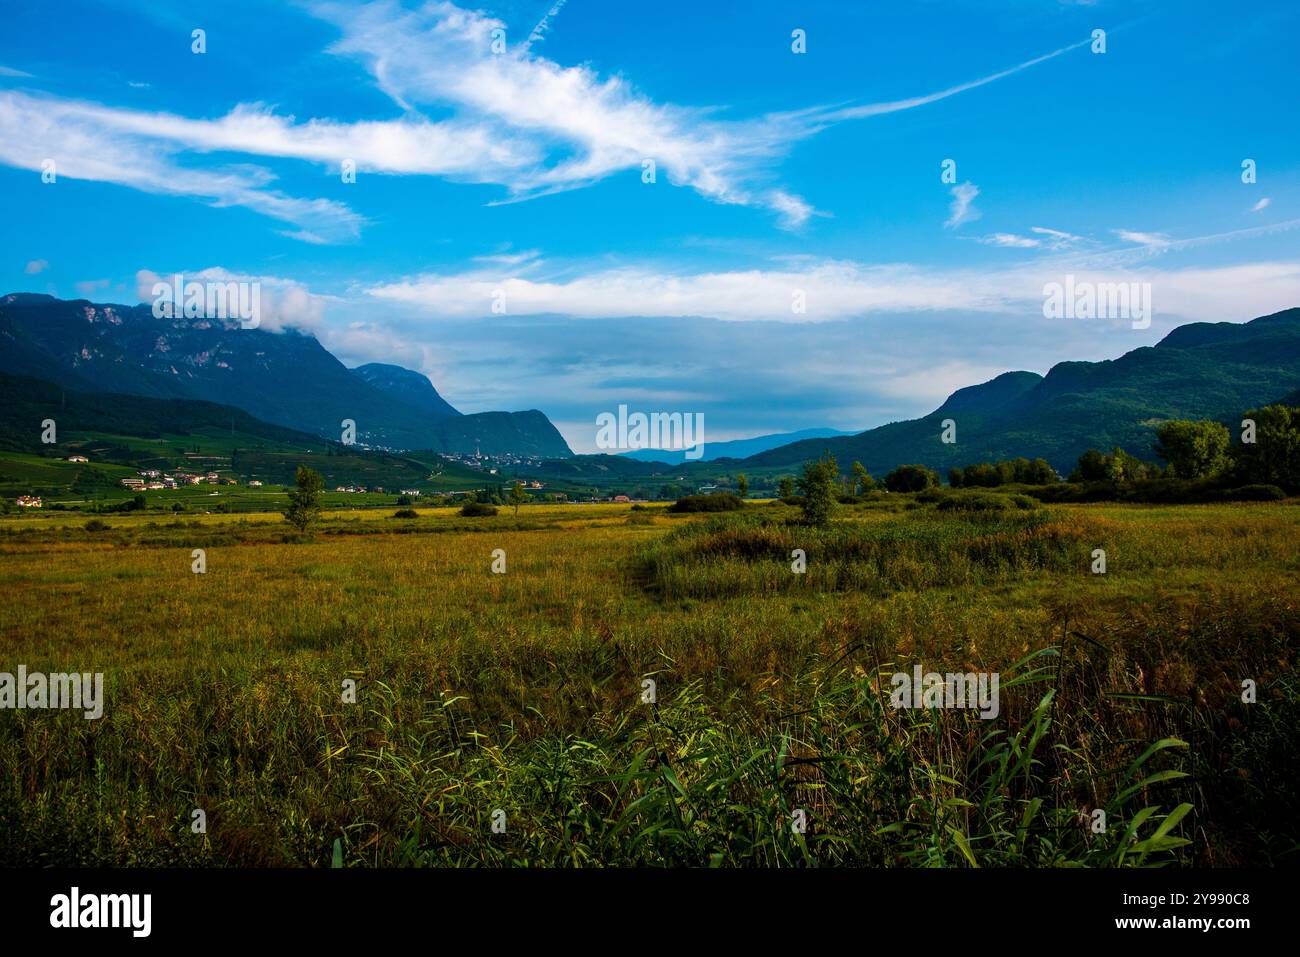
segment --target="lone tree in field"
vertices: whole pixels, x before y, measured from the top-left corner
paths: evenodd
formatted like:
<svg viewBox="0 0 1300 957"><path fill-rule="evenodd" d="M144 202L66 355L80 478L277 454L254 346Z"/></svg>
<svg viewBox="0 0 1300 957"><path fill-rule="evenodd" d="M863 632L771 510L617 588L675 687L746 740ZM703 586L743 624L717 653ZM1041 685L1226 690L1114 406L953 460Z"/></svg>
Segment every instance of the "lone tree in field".
<svg viewBox="0 0 1300 957"><path fill-rule="evenodd" d="M514 514L517 519L520 505L528 501L530 497L524 490L523 482L517 481L512 484L510 489L508 501L510 505L514 507Z"/></svg>
<svg viewBox="0 0 1300 957"><path fill-rule="evenodd" d="M784 476L779 480L778 487L778 496L783 499L788 499L794 496L795 487L793 477L789 476Z"/></svg>
<svg viewBox="0 0 1300 957"><path fill-rule="evenodd" d="M737 478L737 487L738 495L742 498L747 496L749 489L748 481L744 473L738 473Z"/></svg>
<svg viewBox="0 0 1300 957"><path fill-rule="evenodd" d="M836 491L839 480L838 462L828 451L820 460L805 462L803 472L797 483L803 496L801 505L806 523L816 526L827 526L837 501Z"/></svg>
<svg viewBox="0 0 1300 957"><path fill-rule="evenodd" d="M322 477L314 470L305 466L298 466L296 473L296 488L288 493L289 506L284 513L286 520L301 532L305 532L312 523L317 520L321 511L320 496L323 485Z"/></svg>

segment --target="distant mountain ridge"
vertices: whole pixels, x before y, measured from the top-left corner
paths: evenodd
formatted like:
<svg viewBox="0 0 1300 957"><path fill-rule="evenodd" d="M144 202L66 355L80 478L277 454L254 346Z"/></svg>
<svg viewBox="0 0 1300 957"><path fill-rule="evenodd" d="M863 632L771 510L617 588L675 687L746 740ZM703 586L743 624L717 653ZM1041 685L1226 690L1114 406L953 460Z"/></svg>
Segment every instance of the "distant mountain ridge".
<svg viewBox="0 0 1300 957"><path fill-rule="evenodd" d="M975 462L1020 457L1043 457L1061 473L1068 472L1081 453L1092 447L1107 450L1117 445L1142 458L1154 460L1155 429L1161 421L1176 418L1212 419L1232 423L1248 408L1270 403L1300 388L1300 308L1292 308L1245 323L1193 323L1176 328L1155 346L1138 348L1111 361L1058 363L1044 377L1032 372L1007 372L981 384L957 390L938 409L919 419L895 422L853 436L800 441L748 457L743 464L752 468L793 467L828 450L845 466L857 459L876 475L912 461L942 470ZM945 418L956 422L956 444L944 444L940 438Z"/></svg>
<svg viewBox="0 0 1300 957"><path fill-rule="evenodd" d="M378 363L370 363L351 369L352 373L374 387L396 399L439 418L463 415L439 395L426 375L394 365Z"/></svg>
<svg viewBox="0 0 1300 957"><path fill-rule="evenodd" d="M127 306L20 293L0 297L0 372L41 378L71 389L161 398L195 399L235 406L263 421L338 440L344 419L355 422L358 443L401 449L426 449L443 453L564 457L573 454L560 434L540 411L461 414L440 398L425 376L395 366L373 365L350 371L312 336L292 330L241 329L236 322L205 318L155 318L148 305Z"/></svg>
<svg viewBox="0 0 1300 957"><path fill-rule="evenodd" d="M696 461L712 461L724 458L742 459L764 451L804 439L809 439L852 435L856 433L828 428L810 428L787 433L776 433L735 440L717 441L704 441L703 456ZM686 460L684 451L652 449L639 449L623 454L623 457L646 462L659 462L675 465L684 464Z"/></svg>

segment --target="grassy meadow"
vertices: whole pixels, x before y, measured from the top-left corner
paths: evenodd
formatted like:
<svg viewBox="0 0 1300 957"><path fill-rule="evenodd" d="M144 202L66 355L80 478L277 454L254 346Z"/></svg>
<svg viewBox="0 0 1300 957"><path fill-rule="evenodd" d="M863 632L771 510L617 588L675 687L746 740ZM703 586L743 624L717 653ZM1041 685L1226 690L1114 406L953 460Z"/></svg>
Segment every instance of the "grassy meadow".
<svg viewBox="0 0 1300 957"><path fill-rule="evenodd" d="M1298 862L1300 787L1292 762L1300 744L1300 690L1294 670L1300 626L1300 514L1295 502L1174 507L1078 505L971 513L897 495L840 509L827 530L800 526L795 508L751 501L741 513L701 517L622 505L529 505L485 519L417 507L417 519L395 519L392 509L327 512L312 534L297 537L276 513L169 518L142 513L102 516L104 530L86 530L86 516L54 513L0 518L0 670L105 672L105 717L53 711L0 711L0 865L393 866L489 865L891 866L1234 866ZM999 672L1002 710L990 721L968 711L891 709L889 676L920 663L926 670ZM1106 574L1090 572L1094 548L1106 549ZM206 550L206 574L191 573L193 548ZM791 571L792 550L806 552L807 573ZM1256 682L1258 702L1242 702L1244 679ZM206 833L192 830L193 809L205 810ZM493 573L495 549L505 550L506 572Z"/></svg>

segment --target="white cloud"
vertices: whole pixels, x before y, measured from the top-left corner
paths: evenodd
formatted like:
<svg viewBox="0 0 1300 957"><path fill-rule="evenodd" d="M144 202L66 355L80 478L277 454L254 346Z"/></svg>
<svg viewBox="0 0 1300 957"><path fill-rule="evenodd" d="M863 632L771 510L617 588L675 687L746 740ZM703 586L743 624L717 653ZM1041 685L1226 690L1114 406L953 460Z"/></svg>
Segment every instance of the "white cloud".
<svg viewBox="0 0 1300 957"><path fill-rule="evenodd" d="M236 273L220 267L209 267L201 270L180 272L184 282L245 282L259 284L260 316L259 330L277 332L290 328L314 334L325 330L324 319L327 297L311 293L305 285L295 280L278 277ZM136 273L136 292L142 302L150 303L154 300L153 285L159 282L172 282L175 271L159 273L143 268Z"/></svg>
<svg viewBox="0 0 1300 957"><path fill-rule="evenodd" d="M969 181L964 183L953 186L951 192L953 200L949 208L950 214L948 219L945 223L945 228L954 228L963 224L979 218L981 214L973 205L974 200L980 195L980 189Z"/></svg>
<svg viewBox="0 0 1300 957"><path fill-rule="evenodd" d="M546 160L501 181L517 196L533 196L578 187L652 158L674 184L690 187L714 202L768 208L790 229L804 223L815 212L807 201L784 190L763 185L770 168L795 144L836 123L915 108L994 82L1086 44L1084 40L1000 72L931 94L898 101L837 108L818 107L742 120L719 120L716 110L656 103L620 76L602 77L587 66L565 67L531 53L530 47L562 4L556 3L524 44L508 45L504 53L492 53L492 31L505 28L503 21L444 2L429 2L412 11L386 0L363 5L323 2L312 7L317 15L335 24L343 34L331 50L360 60L395 103L412 112L420 105L453 106L459 114L493 128L502 139L524 143L546 155Z"/></svg>
<svg viewBox="0 0 1300 957"><path fill-rule="evenodd" d="M995 233L980 238L979 242L988 245L1015 248L1035 248L1040 246L1041 242L1037 239L1006 233Z"/></svg>
<svg viewBox="0 0 1300 957"><path fill-rule="evenodd" d="M538 261L541 253L537 250L527 250L516 253L503 252L473 257L475 262L488 263L507 266L517 267Z"/></svg>
<svg viewBox="0 0 1300 957"><path fill-rule="evenodd" d="M1044 237L1044 245L1051 249L1056 250L1071 248L1087 242L1084 238L1064 231L1043 227L1035 226L1029 231Z"/></svg>
<svg viewBox="0 0 1300 957"><path fill-rule="evenodd" d="M870 315L951 311L980 314L1021 314L1040 322L1044 285L1074 274L1076 282L1151 282L1156 314L1198 319L1250 318L1300 304L1300 262L1280 261L1228 267L1167 269L1136 268L1080 257L1060 257L1004 268L924 269L904 264L871 265L838 260L807 260L782 268L698 273L672 272L644 266L603 269L576 275L552 268L549 275L534 268L525 277L510 269L478 268L451 274L429 274L366 289L374 299L446 319L471 319L489 316L495 296L502 293L508 316L554 314L582 318L677 317L701 316L733 321L824 322ZM807 311L792 311L794 293L802 292Z"/></svg>
<svg viewBox="0 0 1300 957"><path fill-rule="evenodd" d="M501 184L513 201L581 187L652 158L670 183L691 188L712 202L768 209L785 228L798 228L818 213L808 201L772 183L772 170L794 145L833 124L919 107L996 81L1073 50L1085 40L994 74L911 99L846 107L820 107L737 120L720 118L718 109L657 103L620 76L602 76L586 65L566 67L530 52L564 2L555 2L524 43L508 44L503 54L492 53L492 31L506 27L501 20L439 0L408 10L389 0L365 4L320 2L310 9L341 31L330 51L362 62L378 87L407 112L401 119L347 122L282 116L259 104L239 104L219 119L196 119L57 98L12 93L0 99L0 162L35 170L42 159L55 158L61 175L120 184L153 193L193 196L219 206L242 206L289 224L284 234L310 242L345 241L356 237L365 221L338 201L293 198L270 188L274 176L257 168L195 169L179 162L182 152L234 152L311 161L335 170L344 159L355 160L359 172L441 176L454 181ZM419 113L426 106L447 117L433 122ZM5 75L26 75L0 67Z"/></svg>
<svg viewBox="0 0 1300 957"><path fill-rule="evenodd" d="M1111 230L1117 236L1124 241L1143 246L1156 248L1168 245L1170 240L1167 234L1161 233L1141 232L1122 229Z"/></svg>
<svg viewBox="0 0 1300 957"><path fill-rule="evenodd" d="M931 94L895 101L843 108L827 113L825 118L829 121L858 119L911 109L933 103L967 91L975 89L1013 75L1074 50L1087 45L1091 42L1089 38L1034 58L1010 68L973 81L966 82Z"/></svg>
<svg viewBox="0 0 1300 957"><path fill-rule="evenodd" d="M105 289L111 285L111 280L107 279L83 281L75 283L75 288L82 297L89 298L96 294L100 290Z"/></svg>
<svg viewBox="0 0 1300 957"><path fill-rule="evenodd" d="M48 261L43 259L29 261L24 268L25 274L32 275L40 273L49 267Z"/></svg>
<svg viewBox="0 0 1300 957"><path fill-rule="evenodd" d="M40 172L45 161L53 159L58 177L122 184L150 193L199 197L215 206L242 206L297 228L299 237L319 242L352 239L358 234L363 219L340 203L322 199L297 199L267 187L274 177L267 170L250 167L200 170L182 166L175 159L173 150L156 143L146 143L153 115L108 109L78 102L11 92L0 94L0 163Z"/></svg>
<svg viewBox="0 0 1300 957"><path fill-rule="evenodd" d="M19 70L0 65L0 76L16 78L33 78L32 74Z"/></svg>
<svg viewBox="0 0 1300 957"><path fill-rule="evenodd" d="M793 226L807 219L808 203L783 191L756 188L753 182L764 167L785 154L791 143L815 132L815 125L797 114L772 115L753 120L725 121L714 118L713 111L656 103L621 77L602 77L586 66L565 67L530 53L526 44L507 45L505 53L492 53L493 31L506 28L500 20L444 2L431 2L409 11L389 1L361 5L322 3L313 9L343 32L331 51L361 60L384 92L405 109L451 105L470 121L492 130L493 141L514 144L540 159L500 179L516 196L536 195L585 185L624 169L638 168L644 159L653 159L672 183L690 187L715 202L771 208Z"/></svg>
<svg viewBox="0 0 1300 957"><path fill-rule="evenodd" d="M550 25L551 18L557 16L568 0L556 0L533 29L525 42L525 49L536 43L544 40L544 36Z"/></svg>
<svg viewBox="0 0 1300 957"><path fill-rule="evenodd" d="M1260 212L1269 206L1272 201L1270 197L1263 197L1251 207L1251 212Z"/></svg>
<svg viewBox="0 0 1300 957"><path fill-rule="evenodd" d="M1089 242L1082 237L1063 231L1044 227L1034 226L1029 229L1036 236L1024 236L1012 233L995 233L982 237L978 241L984 244L1016 248L1040 248L1052 251L1063 251L1077 248Z"/></svg>

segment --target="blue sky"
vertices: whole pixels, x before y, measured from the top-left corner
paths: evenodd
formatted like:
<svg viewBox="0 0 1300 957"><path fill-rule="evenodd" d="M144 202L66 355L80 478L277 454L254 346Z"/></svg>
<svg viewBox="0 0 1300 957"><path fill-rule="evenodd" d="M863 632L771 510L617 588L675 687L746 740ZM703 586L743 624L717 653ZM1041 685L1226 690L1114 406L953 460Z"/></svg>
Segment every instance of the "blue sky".
<svg viewBox="0 0 1300 957"><path fill-rule="evenodd" d="M893 3L510 2L475 7L443 3L189 3L183 13L150 3L11 5L0 41L0 288L127 303L144 300L152 274L228 275L260 280L277 324L309 329L346 362L389 361L420 369L461 410L542 408L579 452L593 449L596 415L625 403L637 410L703 412L713 440L816 426L861 428L930 411L953 389L1015 367L1043 371L1062 359L1115 357L1191 320L1240 321L1300 303L1300 111L1295 56L1300 10L1285 1L1245 4L1022 0ZM1155 315L1149 330L1121 321L1044 319L1042 286L1066 275L1151 283ZM1257 182L1242 183L1242 160L1255 160ZM206 31L206 53L192 53L192 30ZM806 53L792 51L792 30L805 31ZM356 162L356 183L339 176L344 159ZM41 182L45 160L55 160L56 183ZM1105 53L1093 52L1093 30L1105 29ZM945 159L955 160L955 183L940 178ZM655 160L655 183L643 183L643 161Z"/></svg>

